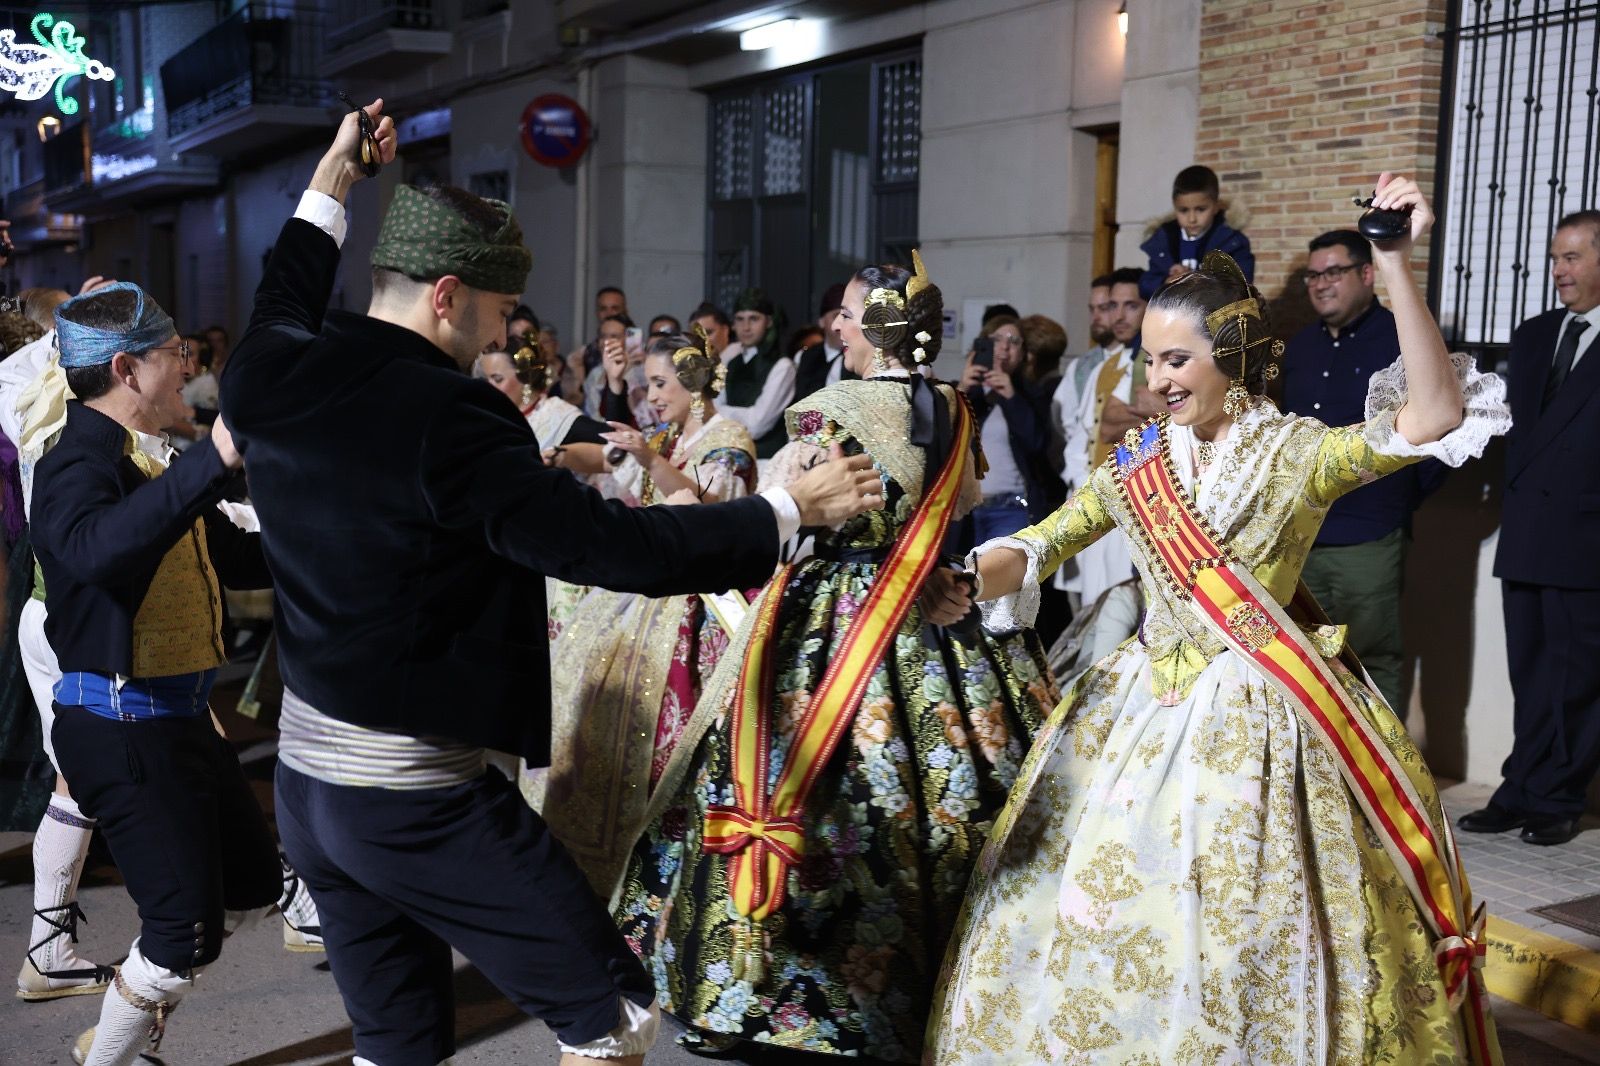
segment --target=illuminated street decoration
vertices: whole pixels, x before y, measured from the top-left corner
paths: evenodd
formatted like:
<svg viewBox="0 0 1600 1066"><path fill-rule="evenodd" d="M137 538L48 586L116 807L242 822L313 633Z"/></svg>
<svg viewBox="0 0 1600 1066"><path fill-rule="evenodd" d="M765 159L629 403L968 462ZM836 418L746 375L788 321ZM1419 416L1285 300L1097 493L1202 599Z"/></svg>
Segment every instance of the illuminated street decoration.
<svg viewBox="0 0 1600 1066"><path fill-rule="evenodd" d="M18 43L11 29L0 31L0 88L13 93L19 100L30 101L40 99L54 86L57 105L64 115L75 115L80 108L77 100L63 94L67 79L80 75L90 79L112 81L116 71L97 60L85 57L82 50L85 42L70 22L56 20L54 15L42 12L33 18L30 27L38 44Z"/></svg>

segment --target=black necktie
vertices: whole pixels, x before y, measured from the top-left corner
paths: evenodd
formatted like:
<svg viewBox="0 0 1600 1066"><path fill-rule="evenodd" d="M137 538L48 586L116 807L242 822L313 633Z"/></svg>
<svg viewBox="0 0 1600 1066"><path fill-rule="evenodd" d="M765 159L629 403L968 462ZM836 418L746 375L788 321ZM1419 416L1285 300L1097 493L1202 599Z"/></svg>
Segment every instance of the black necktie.
<svg viewBox="0 0 1600 1066"><path fill-rule="evenodd" d="M1578 316L1568 321L1560 340L1545 384L1540 411L1547 407L1570 373L1578 348L1581 335L1589 328L1590 324L1585 318Z"/></svg>

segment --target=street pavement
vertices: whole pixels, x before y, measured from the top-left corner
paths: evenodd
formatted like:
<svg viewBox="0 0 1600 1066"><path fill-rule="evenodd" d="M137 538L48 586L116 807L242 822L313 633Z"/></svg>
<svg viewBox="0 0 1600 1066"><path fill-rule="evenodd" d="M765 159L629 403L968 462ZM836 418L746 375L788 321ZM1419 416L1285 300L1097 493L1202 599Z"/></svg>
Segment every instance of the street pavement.
<svg viewBox="0 0 1600 1066"><path fill-rule="evenodd" d="M281 943L281 925L276 917L240 933L229 940L219 961L207 969L170 1023L160 1057L170 1066L330 1066L349 1064L354 1047L335 984L322 955L287 953ZM474 969L458 956L455 986L459 1065L556 1063L560 1055L550 1030L516 1010ZM69 1065L71 1042L98 1017L98 997L75 997L44 1003L25 1003L0 992L0 1066ZM1508 1003L1496 1005L1508 1066L1574 1066L1600 1063L1600 1040ZM120 960L137 928L136 912L110 864L92 861L79 897L89 922L79 928L83 957L106 963ZM31 833L0 833L0 967L20 966L25 951L31 911ZM223 720L267 809L271 809L271 773L275 760L272 733L224 711ZM678 1048L673 1041L679 1030L669 1022L648 1062L662 1066L707 1062ZM830 1062L820 1056L769 1052L735 1060L758 1066L789 1066Z"/></svg>

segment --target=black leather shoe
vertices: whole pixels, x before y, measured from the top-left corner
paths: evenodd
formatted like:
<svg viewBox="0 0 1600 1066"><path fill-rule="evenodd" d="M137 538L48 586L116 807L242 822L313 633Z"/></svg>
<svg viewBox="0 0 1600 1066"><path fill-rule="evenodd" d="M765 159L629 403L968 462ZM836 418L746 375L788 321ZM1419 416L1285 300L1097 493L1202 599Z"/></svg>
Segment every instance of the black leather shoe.
<svg viewBox="0 0 1600 1066"><path fill-rule="evenodd" d="M1527 816L1499 806L1491 802L1485 807L1462 816L1457 822L1457 826L1464 831L1476 833L1498 833L1521 827L1527 823Z"/></svg>
<svg viewBox="0 0 1600 1066"><path fill-rule="evenodd" d="M1529 820L1520 835L1521 840L1526 843L1547 846L1564 844L1572 840L1579 833L1579 817L1575 815L1567 817L1546 817Z"/></svg>

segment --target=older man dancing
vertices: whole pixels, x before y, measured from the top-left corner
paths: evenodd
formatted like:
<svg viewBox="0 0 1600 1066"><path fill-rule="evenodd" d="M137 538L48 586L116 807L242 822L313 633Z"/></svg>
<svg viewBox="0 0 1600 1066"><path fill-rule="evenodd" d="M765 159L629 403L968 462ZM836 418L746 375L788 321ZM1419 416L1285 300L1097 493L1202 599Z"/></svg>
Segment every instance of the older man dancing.
<svg viewBox="0 0 1600 1066"><path fill-rule="evenodd" d="M225 660L220 624L221 586L256 588L270 584L257 535L241 532L214 506L240 460L224 424L175 461L159 431L183 411L181 392L189 354L167 315L137 285L118 283L69 301L55 311L62 367L73 396L59 440L36 466L32 513L33 543L51 605L45 631L63 672L55 687L54 750L82 812L98 821L140 913L141 932L103 1002L99 1023L74 1049L74 1061L100 1066L126 1066L162 1034L167 1015L191 987L197 972L220 955L225 911L263 910L278 900L281 884L276 846L233 751L212 725L207 701L218 668Z"/></svg>

